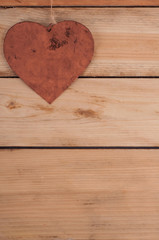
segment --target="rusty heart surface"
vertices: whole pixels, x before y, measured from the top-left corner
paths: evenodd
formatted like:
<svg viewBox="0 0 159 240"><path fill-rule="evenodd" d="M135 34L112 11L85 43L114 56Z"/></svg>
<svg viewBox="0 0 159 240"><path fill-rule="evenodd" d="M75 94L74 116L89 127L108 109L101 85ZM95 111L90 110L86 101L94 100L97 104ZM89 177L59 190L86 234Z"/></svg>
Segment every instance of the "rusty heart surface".
<svg viewBox="0 0 159 240"><path fill-rule="evenodd" d="M63 21L54 25L50 25L47 27L34 22L22 22L15 25L7 32L4 42L4 54L7 61L10 66L15 73L30 87L38 94L49 103L52 103L64 90L68 88L75 79L83 73L91 61L94 53L94 41L91 32L83 25L74 21Z"/></svg>

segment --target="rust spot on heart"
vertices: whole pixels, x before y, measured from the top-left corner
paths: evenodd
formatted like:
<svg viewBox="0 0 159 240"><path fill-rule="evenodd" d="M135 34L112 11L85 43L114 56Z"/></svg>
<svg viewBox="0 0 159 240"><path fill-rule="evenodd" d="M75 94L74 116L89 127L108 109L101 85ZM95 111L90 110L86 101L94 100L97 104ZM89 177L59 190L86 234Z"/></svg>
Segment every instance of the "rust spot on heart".
<svg viewBox="0 0 159 240"><path fill-rule="evenodd" d="M13 101L11 101L11 103L10 101L6 107L11 110L23 107L21 105Z"/></svg>
<svg viewBox="0 0 159 240"><path fill-rule="evenodd" d="M98 113L90 109L86 110L84 110L79 108L75 110L74 114L79 117L92 118L100 118Z"/></svg>
<svg viewBox="0 0 159 240"><path fill-rule="evenodd" d="M71 32L70 34L70 29L72 28L68 27L70 28L66 28L66 32L65 33L66 37L68 37L69 39Z"/></svg>
<svg viewBox="0 0 159 240"><path fill-rule="evenodd" d="M87 33L89 33L89 31L87 30L83 30Z"/></svg>
<svg viewBox="0 0 159 240"><path fill-rule="evenodd" d="M54 37L50 39L51 45L49 47L50 50L55 50L59 48L64 46L65 45L69 43L65 40L60 41L60 40Z"/></svg>
<svg viewBox="0 0 159 240"><path fill-rule="evenodd" d="M77 37L74 41L75 45L77 42Z"/></svg>
<svg viewBox="0 0 159 240"><path fill-rule="evenodd" d="M47 30L49 32L51 32L52 28L53 27L48 27Z"/></svg>

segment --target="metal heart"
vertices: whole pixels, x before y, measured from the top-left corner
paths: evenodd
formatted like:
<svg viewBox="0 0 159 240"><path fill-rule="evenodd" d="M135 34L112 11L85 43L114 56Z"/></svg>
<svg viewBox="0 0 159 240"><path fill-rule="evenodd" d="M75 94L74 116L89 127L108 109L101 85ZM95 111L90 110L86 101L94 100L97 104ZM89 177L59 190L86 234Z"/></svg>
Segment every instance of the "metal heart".
<svg viewBox="0 0 159 240"><path fill-rule="evenodd" d="M83 25L74 21L63 21L54 25L50 25L47 27L34 22L24 22L14 25L7 33L4 42L4 54L8 63L14 72L30 87L38 94L49 103L51 103L66 89L67 89L76 78L83 73L91 61L94 53L94 41L91 32Z"/></svg>

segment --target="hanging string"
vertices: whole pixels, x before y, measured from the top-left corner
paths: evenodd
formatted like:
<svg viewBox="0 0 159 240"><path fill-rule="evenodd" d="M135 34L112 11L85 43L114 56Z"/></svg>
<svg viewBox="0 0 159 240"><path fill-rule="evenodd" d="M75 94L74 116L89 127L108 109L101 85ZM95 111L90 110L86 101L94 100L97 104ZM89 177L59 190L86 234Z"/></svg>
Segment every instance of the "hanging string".
<svg viewBox="0 0 159 240"><path fill-rule="evenodd" d="M53 0L51 0L51 19L53 24L57 24L55 17L55 15L53 9Z"/></svg>

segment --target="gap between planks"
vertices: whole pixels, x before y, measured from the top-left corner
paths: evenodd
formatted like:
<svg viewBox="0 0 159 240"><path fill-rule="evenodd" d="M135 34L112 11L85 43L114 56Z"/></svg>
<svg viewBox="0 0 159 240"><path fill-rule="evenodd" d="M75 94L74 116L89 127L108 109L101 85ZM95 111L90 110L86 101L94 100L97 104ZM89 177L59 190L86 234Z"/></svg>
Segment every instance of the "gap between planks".
<svg viewBox="0 0 159 240"><path fill-rule="evenodd" d="M150 78L155 79L159 79L159 76L122 76L124 77L120 76L79 76L78 79L90 79L88 78L97 79L95 78L100 79L152 79ZM11 79L19 79L19 77L17 76L0 76L0 79L10 78Z"/></svg>
<svg viewBox="0 0 159 240"><path fill-rule="evenodd" d="M0 149L3 150L23 150L27 149L42 150L159 150L159 147L155 147L144 146L146 147L140 146L136 146L132 147L128 146L127 147L117 146L108 146L102 147L98 146L86 147L81 146L75 147L68 147L70 146L63 147L59 146L55 147L45 147L41 146L41 147L36 146L34 147L30 146L26 147L17 146L11 147L13 146L0 146Z"/></svg>

